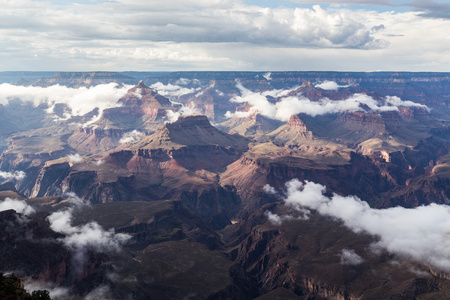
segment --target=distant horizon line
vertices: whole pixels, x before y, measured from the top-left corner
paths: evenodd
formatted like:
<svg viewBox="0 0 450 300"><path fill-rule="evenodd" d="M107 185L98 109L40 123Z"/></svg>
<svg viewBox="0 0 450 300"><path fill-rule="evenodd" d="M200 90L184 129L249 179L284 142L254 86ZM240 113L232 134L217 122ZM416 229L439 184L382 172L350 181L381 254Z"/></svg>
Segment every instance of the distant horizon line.
<svg viewBox="0 0 450 300"><path fill-rule="evenodd" d="M122 71L106 71L102 70L90 71L30 71L23 70L19 71L0 71L0 75L2 73L194 73L192 72L201 73L209 73L213 72L220 73L265 73L269 72L274 73L444 73L442 74L450 73L450 71L445 72L443 71L404 71L396 70L386 71L382 70L368 71L336 71L330 70L326 71L312 70L305 71L297 70L287 70L283 71L275 70L264 70L260 71L248 70L237 70L233 71L219 70L193 70L185 71L187 70L169 71L136 71L132 70Z"/></svg>

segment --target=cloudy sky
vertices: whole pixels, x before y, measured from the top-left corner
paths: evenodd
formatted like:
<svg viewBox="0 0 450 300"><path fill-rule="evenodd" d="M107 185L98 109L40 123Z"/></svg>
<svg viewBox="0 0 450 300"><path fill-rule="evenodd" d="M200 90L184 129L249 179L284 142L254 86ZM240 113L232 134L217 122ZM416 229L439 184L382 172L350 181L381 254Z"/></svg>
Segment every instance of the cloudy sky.
<svg viewBox="0 0 450 300"><path fill-rule="evenodd" d="M402 71L450 71L450 3L446 0L355 0L340 1L324 0L319 1L305 0L82 0L75 1L61 0L0 0L0 71L16 70L45 71L83 71L104 70L117 71L236 70L272 71L293 70L374 71L379 70Z"/></svg>

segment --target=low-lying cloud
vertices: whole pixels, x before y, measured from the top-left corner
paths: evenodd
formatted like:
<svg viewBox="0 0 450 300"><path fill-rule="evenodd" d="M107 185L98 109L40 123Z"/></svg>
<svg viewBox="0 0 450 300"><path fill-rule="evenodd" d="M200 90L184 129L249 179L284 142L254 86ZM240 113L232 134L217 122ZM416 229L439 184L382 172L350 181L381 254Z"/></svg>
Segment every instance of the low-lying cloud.
<svg viewBox="0 0 450 300"><path fill-rule="evenodd" d="M126 234L116 234L114 229L106 230L101 227L98 223L94 222L78 226L72 226L73 213L73 209L71 208L65 210L56 212L52 214L47 218L50 223L51 229L56 232L61 233L66 235L66 237L62 239L66 246L72 249L79 249L86 248L95 250L99 252L109 250L119 250L121 245L129 240L130 236Z"/></svg>
<svg viewBox="0 0 450 300"><path fill-rule="evenodd" d="M323 98L318 101L313 101L301 96L286 96L295 89L287 90L274 90L261 93L251 91L245 88L242 84L238 83L237 87L241 92L241 96L234 97L230 101L237 103L247 103L252 106L248 112L239 112L232 113L228 111L225 116L229 118L234 116L239 117L247 117L256 112L266 117L282 121L288 121L291 116L296 114L303 113L314 117L320 115L338 113L349 111L353 112L358 111L365 111L364 106L375 112L394 111L398 111L398 106L411 107L418 107L429 110L427 106L410 101L404 101L395 96L386 96L381 103L369 95L357 93L344 100L331 100L327 98ZM268 96L280 99L275 104L268 100Z"/></svg>
<svg viewBox="0 0 450 300"><path fill-rule="evenodd" d="M361 264L363 261L362 257L360 256L354 251L350 249L343 249L341 252L341 257L340 255L342 265L348 265L352 266Z"/></svg>
<svg viewBox="0 0 450 300"><path fill-rule="evenodd" d="M100 286L91 291L87 296L86 294L85 300L89 300L106 299L113 299L113 294L112 296L111 288L107 285L100 285Z"/></svg>
<svg viewBox="0 0 450 300"><path fill-rule="evenodd" d="M36 212L34 208L29 205L24 201L10 198L6 197L3 201L0 202L0 211L3 211L11 209L15 210L18 213L29 216L30 215L35 213Z"/></svg>
<svg viewBox="0 0 450 300"><path fill-rule="evenodd" d="M336 91L340 89L341 88L346 88L352 86L350 85L340 85L333 81L325 81L323 82L314 86L317 88L318 88L329 91Z"/></svg>
<svg viewBox="0 0 450 300"><path fill-rule="evenodd" d="M83 206L90 203L87 203L75 193L73 192L66 192L64 195L68 202L75 205L76 206Z"/></svg>
<svg viewBox="0 0 450 300"><path fill-rule="evenodd" d="M73 155L68 155L69 161L72 163L79 163L83 161L83 157L81 156L77 153Z"/></svg>
<svg viewBox="0 0 450 300"><path fill-rule="evenodd" d="M58 103L65 104L68 108L65 114L65 118L69 118L72 116L81 116L99 107L99 115L104 109L119 106L121 105L117 102L126 93L131 86L123 86L119 87L117 83L103 84L90 87L70 88L65 86L55 85L47 87L27 86L18 86L4 83L0 85L0 104L7 105L12 100L19 100L25 103L30 103L35 106L42 104L46 104L49 108L47 112L51 113L54 105Z"/></svg>
<svg viewBox="0 0 450 300"><path fill-rule="evenodd" d="M24 287L30 294L32 291L39 290L48 290L51 298L53 299L68 298L70 297L70 292L68 288L60 287L56 286L53 284L40 281L31 279L32 278L28 278L24 283Z"/></svg>
<svg viewBox="0 0 450 300"><path fill-rule="evenodd" d="M263 77L268 81L272 80L271 75L272 75L271 72L268 72L264 74Z"/></svg>
<svg viewBox="0 0 450 300"><path fill-rule="evenodd" d="M22 171L9 172L1 171L0 172L0 179L9 180L13 180L11 179L18 180L22 180L26 177L26 173Z"/></svg>
<svg viewBox="0 0 450 300"><path fill-rule="evenodd" d="M145 134L137 130L134 130L130 132L124 133L122 137L119 141L119 143L124 144L131 143L135 143L141 140L145 135Z"/></svg>
<svg viewBox="0 0 450 300"><path fill-rule="evenodd" d="M278 193L275 188L271 186L268 184L266 184L263 188L264 192L268 193L266 194L270 194L274 195L278 194Z"/></svg>
<svg viewBox="0 0 450 300"><path fill-rule="evenodd" d="M295 178L286 184L287 190L284 200L286 205L296 210L314 210L322 215L332 217L342 221L345 226L357 233L364 232L378 237L379 239L374 246L383 248L396 255L409 259L428 264L434 268L450 273L450 242L449 238L450 232L450 206L444 205L432 204L411 209L400 207L384 209L373 209L365 202L355 196L342 196L334 194L330 197L324 195L326 187L322 185L307 181L303 183ZM356 257L350 253L346 252L345 257L346 262ZM283 221L281 216L277 219L272 215L271 220Z"/></svg>
<svg viewBox="0 0 450 300"><path fill-rule="evenodd" d="M202 113L194 108L184 106L177 110L178 111L167 110L167 117L168 123L172 123L176 122L181 115L199 114Z"/></svg>
<svg viewBox="0 0 450 300"><path fill-rule="evenodd" d="M162 95L171 99L175 99L183 95L190 94L194 93L200 90L202 88L189 88L174 84L170 84L165 85L160 82L158 82L150 86L159 92L158 93ZM180 83L184 83L187 84L191 81L187 81L183 80L185 81L180 81Z"/></svg>

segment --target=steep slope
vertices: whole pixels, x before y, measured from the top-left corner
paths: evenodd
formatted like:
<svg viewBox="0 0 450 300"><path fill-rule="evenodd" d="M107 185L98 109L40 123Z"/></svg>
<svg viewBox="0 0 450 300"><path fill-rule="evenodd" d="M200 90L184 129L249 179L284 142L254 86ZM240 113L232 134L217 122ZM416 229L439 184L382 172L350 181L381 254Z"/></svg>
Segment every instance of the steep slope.
<svg viewBox="0 0 450 300"><path fill-rule="evenodd" d="M172 123L166 123L152 135L143 139L138 143L132 146L131 149L156 149L160 148L165 149L176 149L185 146L195 146L214 145L224 147L234 147L241 150L247 147L247 140L237 135L232 135L226 134L217 129L210 124L206 116L202 115L189 115L187 116L180 116L176 122Z"/></svg>
<svg viewBox="0 0 450 300"><path fill-rule="evenodd" d="M154 89L150 88L144 84L142 80L136 85L132 88L128 90L127 94L117 102L124 104L124 106L129 106L133 107L137 106L142 108L144 112L148 113L152 111L152 109L172 107L171 102L166 98L159 94Z"/></svg>
<svg viewBox="0 0 450 300"><path fill-rule="evenodd" d="M273 139L274 144L285 146L299 146L302 144L311 143L313 139L313 135L311 131L309 131L298 115L294 115L290 117L289 122L268 134L269 139Z"/></svg>

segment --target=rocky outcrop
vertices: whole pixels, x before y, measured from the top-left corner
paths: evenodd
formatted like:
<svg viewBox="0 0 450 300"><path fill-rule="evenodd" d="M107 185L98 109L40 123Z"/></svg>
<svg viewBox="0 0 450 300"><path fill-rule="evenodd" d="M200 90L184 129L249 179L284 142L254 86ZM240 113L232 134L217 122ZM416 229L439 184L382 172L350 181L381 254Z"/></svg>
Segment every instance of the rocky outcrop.
<svg viewBox="0 0 450 300"><path fill-rule="evenodd" d="M55 195L62 194L61 185L62 182L69 173L70 171L70 166L68 162L63 162L61 163L46 164L39 172L36 180L32 190L31 191L30 197L39 197L51 195Z"/></svg>
<svg viewBox="0 0 450 300"><path fill-rule="evenodd" d="M172 107L171 102L166 98L161 95L155 90L145 85L142 80L136 85L132 88L128 90L127 94L117 101L125 106L132 107L141 107L145 113L147 108L157 108Z"/></svg>
<svg viewBox="0 0 450 300"><path fill-rule="evenodd" d="M288 123L280 127L274 131L268 134L269 138L273 140L274 143L280 146L284 146L294 148L302 148L302 145L306 144L310 144L313 139L313 133L307 129L306 125L301 120L298 115L292 115Z"/></svg>
<svg viewBox="0 0 450 300"><path fill-rule="evenodd" d="M99 153L107 151L115 148L120 145L120 141L123 136L127 131L123 129L103 129L92 127L83 127L85 128L80 128L78 132L76 132L69 137L67 141L70 146L74 149L81 155L87 155Z"/></svg>

